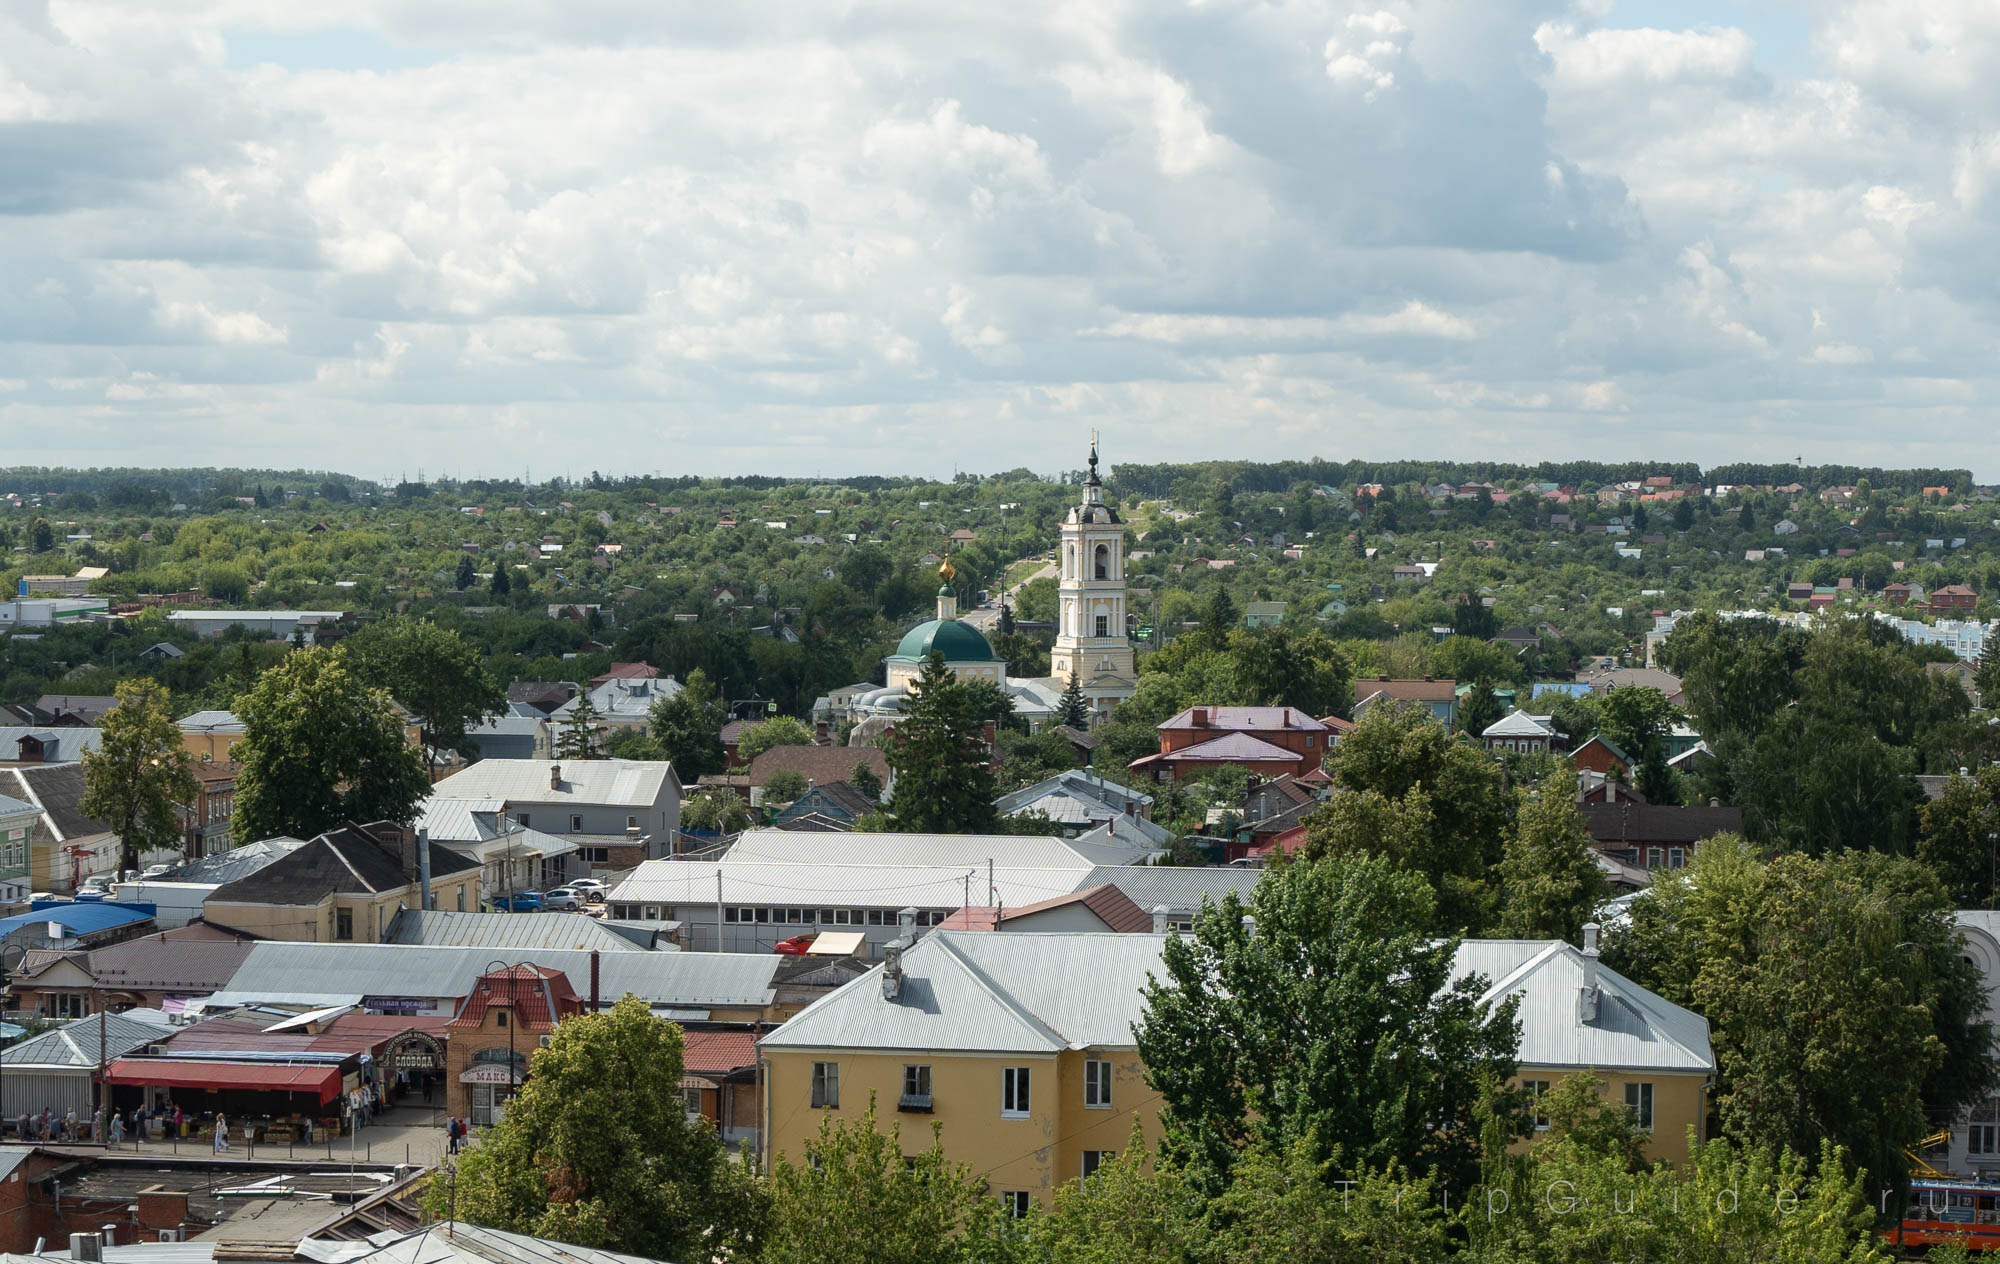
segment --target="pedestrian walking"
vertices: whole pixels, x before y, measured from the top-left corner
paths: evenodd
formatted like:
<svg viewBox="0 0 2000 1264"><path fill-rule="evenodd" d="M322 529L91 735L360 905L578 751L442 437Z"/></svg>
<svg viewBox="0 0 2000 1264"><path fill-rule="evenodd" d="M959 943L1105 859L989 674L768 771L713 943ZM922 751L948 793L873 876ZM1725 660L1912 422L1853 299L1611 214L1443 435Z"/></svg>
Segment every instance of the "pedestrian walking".
<svg viewBox="0 0 2000 1264"><path fill-rule="evenodd" d="M228 1150L227 1131L228 1126L225 1114L218 1113L215 1118L213 1137L213 1152L220 1153Z"/></svg>
<svg viewBox="0 0 2000 1264"><path fill-rule="evenodd" d="M111 1129L111 1143L115 1145L122 1144L125 1134L125 1123L123 1115L114 1113Z"/></svg>
<svg viewBox="0 0 2000 1264"><path fill-rule="evenodd" d="M314 1136L314 1119L308 1114L302 1120L302 1132L304 1142L309 1146L313 1144Z"/></svg>
<svg viewBox="0 0 2000 1264"><path fill-rule="evenodd" d="M459 1137L458 1122L456 1118L449 1118L446 1123L447 1139L447 1155L454 1155L458 1153L459 1147Z"/></svg>

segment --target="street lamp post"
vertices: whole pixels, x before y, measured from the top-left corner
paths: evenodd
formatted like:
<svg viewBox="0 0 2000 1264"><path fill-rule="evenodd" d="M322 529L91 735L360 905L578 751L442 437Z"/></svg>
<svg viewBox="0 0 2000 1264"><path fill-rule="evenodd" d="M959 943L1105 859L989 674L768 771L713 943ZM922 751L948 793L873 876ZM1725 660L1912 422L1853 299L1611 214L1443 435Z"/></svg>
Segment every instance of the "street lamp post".
<svg viewBox="0 0 2000 1264"><path fill-rule="evenodd" d="M517 1084L517 1069L515 1043L515 1030L518 1020L518 1012L516 1004L515 979L513 973L514 966L496 959L488 962L485 971L489 979L485 985L490 992L492 974L496 965L507 979L508 1051L508 1081L506 1099L509 1103L515 1095Z"/></svg>

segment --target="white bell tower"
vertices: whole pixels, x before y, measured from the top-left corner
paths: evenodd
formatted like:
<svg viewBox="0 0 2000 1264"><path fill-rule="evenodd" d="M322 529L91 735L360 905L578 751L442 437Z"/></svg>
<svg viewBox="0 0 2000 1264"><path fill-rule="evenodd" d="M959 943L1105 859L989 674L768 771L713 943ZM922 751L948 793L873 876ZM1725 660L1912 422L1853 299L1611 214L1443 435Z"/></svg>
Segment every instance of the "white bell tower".
<svg viewBox="0 0 2000 1264"><path fill-rule="evenodd" d="M1051 680L1064 686L1073 673L1099 716L1108 715L1115 703L1132 695L1136 687L1135 657L1126 631L1126 595L1124 569L1124 528L1114 508L1105 503L1099 474L1096 436L1093 430L1082 502L1071 509L1060 530L1058 628L1051 654Z"/></svg>

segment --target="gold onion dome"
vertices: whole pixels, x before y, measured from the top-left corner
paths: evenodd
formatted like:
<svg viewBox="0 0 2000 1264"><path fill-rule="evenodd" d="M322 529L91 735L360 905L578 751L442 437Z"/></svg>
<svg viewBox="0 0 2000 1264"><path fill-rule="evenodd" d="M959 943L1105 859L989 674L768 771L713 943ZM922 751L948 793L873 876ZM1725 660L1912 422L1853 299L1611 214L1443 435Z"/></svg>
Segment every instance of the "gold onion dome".
<svg viewBox="0 0 2000 1264"><path fill-rule="evenodd" d="M943 560L938 570L940 577L947 582L954 580L956 575L956 571L947 555Z"/></svg>

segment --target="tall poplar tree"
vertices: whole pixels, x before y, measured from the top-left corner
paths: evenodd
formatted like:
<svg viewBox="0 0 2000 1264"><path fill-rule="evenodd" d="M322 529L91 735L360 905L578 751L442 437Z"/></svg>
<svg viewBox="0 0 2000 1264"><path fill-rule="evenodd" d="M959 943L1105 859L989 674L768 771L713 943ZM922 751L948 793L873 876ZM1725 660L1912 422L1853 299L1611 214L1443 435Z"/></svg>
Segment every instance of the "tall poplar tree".
<svg viewBox="0 0 2000 1264"><path fill-rule="evenodd" d="M100 720L101 745L83 756L85 791L78 808L86 815L108 824L120 839L120 870L136 870L141 851L178 847L181 842L181 805L192 805L198 791L183 737L168 711L166 688L150 678L139 677L119 683L114 690L119 703Z"/></svg>

